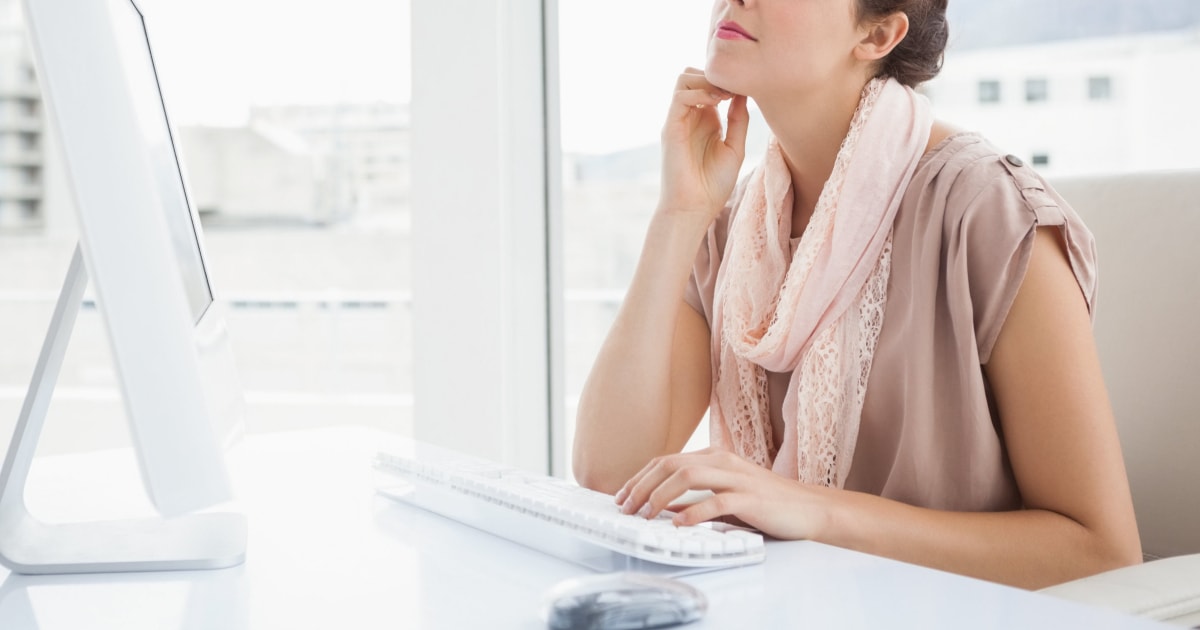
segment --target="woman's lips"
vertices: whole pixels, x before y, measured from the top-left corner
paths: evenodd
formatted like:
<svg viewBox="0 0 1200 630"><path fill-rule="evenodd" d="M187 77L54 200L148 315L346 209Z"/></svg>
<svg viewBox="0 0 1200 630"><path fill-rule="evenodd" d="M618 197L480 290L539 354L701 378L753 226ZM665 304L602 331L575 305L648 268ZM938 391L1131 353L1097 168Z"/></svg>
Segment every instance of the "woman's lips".
<svg viewBox="0 0 1200 630"><path fill-rule="evenodd" d="M715 36L722 39L733 40L739 40L758 41L738 24L732 21L723 21L718 24Z"/></svg>

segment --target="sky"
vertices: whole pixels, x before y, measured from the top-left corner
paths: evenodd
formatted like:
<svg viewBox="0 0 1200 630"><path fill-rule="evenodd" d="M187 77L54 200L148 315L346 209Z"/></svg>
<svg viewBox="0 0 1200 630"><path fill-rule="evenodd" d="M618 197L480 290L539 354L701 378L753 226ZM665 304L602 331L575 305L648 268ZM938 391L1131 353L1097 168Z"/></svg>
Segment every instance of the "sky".
<svg viewBox="0 0 1200 630"><path fill-rule="evenodd" d="M137 0L144 12L169 111L177 125L236 125L245 123L250 106L352 102L406 102L411 99L410 0ZM560 0L560 93L563 147L566 152L603 153L656 141L677 74L687 65L703 65L710 2L694 0Z"/></svg>

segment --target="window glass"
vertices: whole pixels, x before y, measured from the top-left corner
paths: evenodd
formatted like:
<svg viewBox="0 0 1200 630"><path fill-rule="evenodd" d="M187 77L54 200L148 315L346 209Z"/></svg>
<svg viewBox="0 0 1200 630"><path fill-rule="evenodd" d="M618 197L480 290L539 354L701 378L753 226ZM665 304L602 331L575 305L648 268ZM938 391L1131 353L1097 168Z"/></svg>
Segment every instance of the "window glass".
<svg viewBox="0 0 1200 630"><path fill-rule="evenodd" d="M607 2L560 2L559 6L560 90L562 131L565 316L565 382L568 454L578 399L593 360L615 316L641 250L645 229L658 199L660 161L659 134L678 76L687 66L703 68L710 4L686 0L657 0L652 3L614 0ZM618 32L622 45L614 45L614 34Z"/></svg>
<svg viewBox="0 0 1200 630"><path fill-rule="evenodd" d="M1088 96L1090 100L1097 101L1109 100L1112 96L1112 82L1110 77L1106 76L1093 76L1088 78Z"/></svg>
<svg viewBox="0 0 1200 630"><path fill-rule="evenodd" d="M956 0L950 3L951 42L941 75L924 87L938 118L985 135L1002 150L1019 156L1048 176L1169 168L1200 168L1200 125L1188 124L1198 107L1195 82L1186 79L1200 63L1200 42L1194 34L1200 23L1200 6L1191 0L1139 0L1138 7L1109 0L1086 4L1057 0L1021 3L1022 11L990 0ZM568 425L573 422L577 398L636 265L648 220L658 199L658 133L677 72L686 65L703 67L709 4L685 0L657 0L653 4L616 0L602 3L562 2L559 9L566 287L566 383ZM748 164L759 159L767 132L752 106Z"/></svg>
<svg viewBox="0 0 1200 630"><path fill-rule="evenodd" d="M1048 84L1047 79L1037 78L1035 79L1027 79L1025 83L1025 100L1030 103L1045 101L1048 99Z"/></svg>
<svg viewBox="0 0 1200 630"><path fill-rule="evenodd" d="M979 94L978 99L980 103L999 103L1001 100L1001 85L999 81L993 80L981 80L979 83Z"/></svg>
<svg viewBox="0 0 1200 630"><path fill-rule="evenodd" d="M225 303L230 334L248 404L247 429L252 432L351 423L407 432L411 425L411 301L408 252L411 240L409 194L409 3L362 0L296 3L283 0L139 0L194 204L201 217L208 267L217 301ZM0 333L0 430L16 419L76 238L69 188L42 101L17 0L0 0L0 320L6 324ZM106 430L64 432L49 448L68 451L103 445L108 438L93 437L124 425L103 326L94 308L82 310L50 411L67 423L82 418Z"/></svg>
<svg viewBox="0 0 1200 630"><path fill-rule="evenodd" d="M1188 149L1200 141L1200 126L1189 123L1200 100L1200 93L1187 78L1200 61L1200 42L1194 35L1200 24L1200 4L1187 0L1142 0L1134 4L1112 0L1082 4L1060 0L1025 3L1019 12L1006 4L981 0L961 0L949 3L951 41L941 73L926 88L939 118L984 134L1003 150L1022 157L1049 178L1114 172L1200 168L1200 153ZM984 101L982 83L991 80L1023 91L1018 97L991 103Z"/></svg>

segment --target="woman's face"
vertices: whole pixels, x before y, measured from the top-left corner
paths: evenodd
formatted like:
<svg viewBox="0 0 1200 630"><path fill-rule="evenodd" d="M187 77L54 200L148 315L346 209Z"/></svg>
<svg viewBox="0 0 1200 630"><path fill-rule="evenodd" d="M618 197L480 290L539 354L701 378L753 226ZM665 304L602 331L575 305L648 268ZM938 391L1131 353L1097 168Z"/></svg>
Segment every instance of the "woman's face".
<svg viewBox="0 0 1200 630"><path fill-rule="evenodd" d="M706 73L710 82L729 91L757 98L780 93L807 92L837 77L845 78L855 67L853 48L863 37L855 14L856 0L715 0L710 27Z"/></svg>

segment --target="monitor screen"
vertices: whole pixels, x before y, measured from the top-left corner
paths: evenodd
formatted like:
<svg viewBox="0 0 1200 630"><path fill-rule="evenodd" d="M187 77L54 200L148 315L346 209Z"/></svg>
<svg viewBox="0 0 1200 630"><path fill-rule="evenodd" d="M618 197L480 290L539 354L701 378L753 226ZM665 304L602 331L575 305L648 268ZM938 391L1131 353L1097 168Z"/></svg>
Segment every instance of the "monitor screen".
<svg viewBox="0 0 1200 630"><path fill-rule="evenodd" d="M166 215L173 250L180 266L189 307L194 322L198 322L214 300L198 241L196 219L190 208L182 179L182 171L170 129L142 16L130 0L108 0L112 8L122 64L126 71L125 82L130 94L144 143L150 153L147 158L154 177L154 184L160 206Z"/></svg>

